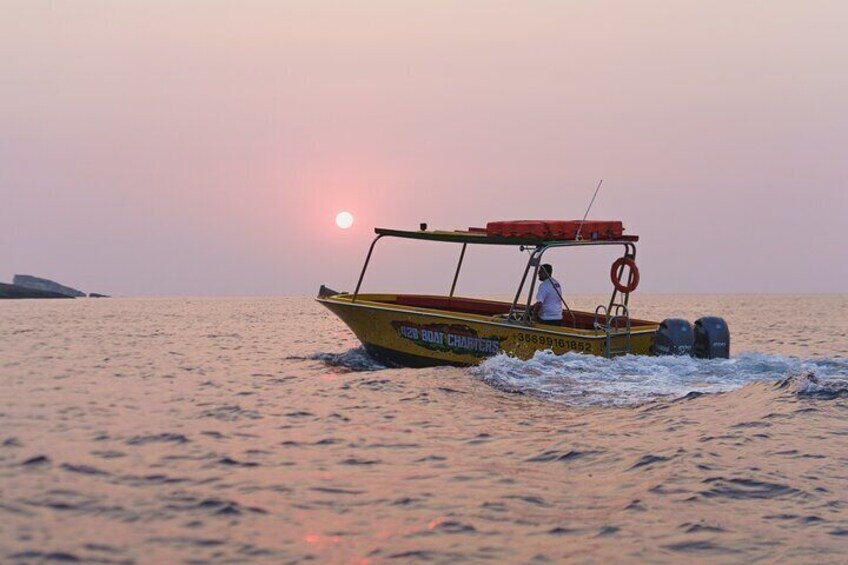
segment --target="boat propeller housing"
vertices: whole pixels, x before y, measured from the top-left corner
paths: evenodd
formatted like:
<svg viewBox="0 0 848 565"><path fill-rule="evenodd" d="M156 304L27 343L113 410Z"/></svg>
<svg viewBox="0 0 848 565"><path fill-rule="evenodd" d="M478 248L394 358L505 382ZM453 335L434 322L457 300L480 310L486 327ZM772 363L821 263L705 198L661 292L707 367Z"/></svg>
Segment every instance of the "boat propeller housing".
<svg viewBox="0 0 848 565"><path fill-rule="evenodd" d="M673 318L664 320L660 323L656 336L654 350L657 355L692 355L694 340L693 330L690 322L684 319Z"/></svg>
<svg viewBox="0 0 848 565"><path fill-rule="evenodd" d="M663 320L659 326L654 347L655 355L690 355L697 358L709 359L720 358L729 358L729 348L730 338L728 325L725 320L719 317L710 316L698 319L693 326L687 320L675 318Z"/></svg>
<svg viewBox="0 0 848 565"><path fill-rule="evenodd" d="M730 335L728 326L725 320L719 317L714 317L703 317L696 321L694 325L694 338L693 353L695 357L707 359L722 358L729 358L730 354Z"/></svg>

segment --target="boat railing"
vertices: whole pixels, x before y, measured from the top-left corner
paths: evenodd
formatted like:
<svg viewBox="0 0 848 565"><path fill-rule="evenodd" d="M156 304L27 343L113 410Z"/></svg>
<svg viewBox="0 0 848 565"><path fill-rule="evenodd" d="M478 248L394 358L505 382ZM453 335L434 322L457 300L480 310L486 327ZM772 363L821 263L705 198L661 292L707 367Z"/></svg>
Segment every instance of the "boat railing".
<svg viewBox="0 0 848 565"><path fill-rule="evenodd" d="M600 305L596 308L594 321L593 325L596 331L603 331L605 335L605 357L609 358L618 355L622 355L630 353L632 349L631 336L631 320L627 306L623 304L613 304L609 311L606 306ZM618 342L624 341L623 345Z"/></svg>
<svg viewBox="0 0 848 565"><path fill-rule="evenodd" d="M533 326L532 303L536 282L545 252L551 249L563 247L574 247L618 245L624 246L624 257L635 259L636 253L635 246L638 236L625 236L612 240L550 240L538 241L515 238L482 236L478 233L426 231L426 224L422 224L419 232L375 228L376 237L371 243L350 302L357 302L361 288L377 242L384 237L394 237L458 243L462 245L450 288L449 296L454 297L468 244L490 244L518 246L521 251L527 251L530 255L506 318L508 323L526 326ZM629 292L621 292L614 286L609 304L606 308L599 307L596 311L594 327L596 331L604 330L608 337L607 342L611 344L613 329L612 322L615 321L615 334L622 334L622 323L626 328L629 351L630 316L627 307ZM577 316L571 310L561 293L557 291L574 327L578 326ZM604 324L600 324L601 310L604 315ZM526 300L522 300L522 295L526 287ZM620 293L622 303L616 303Z"/></svg>
<svg viewBox="0 0 848 565"><path fill-rule="evenodd" d="M607 316L607 307L603 305L598 305L595 310L593 326L596 331L599 330L604 329L604 324L600 323L600 317L603 316L605 320Z"/></svg>

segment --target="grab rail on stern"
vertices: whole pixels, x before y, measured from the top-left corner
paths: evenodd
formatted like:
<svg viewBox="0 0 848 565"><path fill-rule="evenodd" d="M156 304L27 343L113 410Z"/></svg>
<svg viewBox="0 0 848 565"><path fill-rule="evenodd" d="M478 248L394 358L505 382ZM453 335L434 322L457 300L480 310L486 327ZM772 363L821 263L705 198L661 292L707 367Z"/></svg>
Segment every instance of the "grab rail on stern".
<svg viewBox="0 0 848 565"><path fill-rule="evenodd" d="M612 304L613 308L608 311L606 306L600 304L595 311L595 317L593 325L596 331L601 329L605 334L605 345L604 356L608 358L615 356L628 354L632 352L631 327L631 320L627 306L623 304ZM604 315L604 323L600 321L600 315ZM616 344L623 340L624 344Z"/></svg>

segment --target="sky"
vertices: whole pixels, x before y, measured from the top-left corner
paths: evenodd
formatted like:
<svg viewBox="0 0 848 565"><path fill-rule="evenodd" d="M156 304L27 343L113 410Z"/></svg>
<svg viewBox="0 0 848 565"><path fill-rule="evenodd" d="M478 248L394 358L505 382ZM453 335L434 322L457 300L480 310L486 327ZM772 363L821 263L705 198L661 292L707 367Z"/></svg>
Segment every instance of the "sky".
<svg viewBox="0 0 848 565"><path fill-rule="evenodd" d="M848 103L848 3L840 0L624 1L286 1L150 0L145 2L0 0L0 281L9 282L15 272L44 276L84 290L124 296L237 296L314 294L320 284L352 291L375 226L416 229L420 221L445 230L483 225L492 219L581 218L600 178L605 180L589 218L623 220L629 234L638 234L642 293L848 292ZM387 241L379 244L363 290L447 292L459 249L448 244ZM461 295L508 293L516 286L525 257L516 249L471 249L459 286ZM610 254L581 251L549 257L568 292L607 292ZM335 228L334 217L344 209L355 215L351 230Z"/></svg>

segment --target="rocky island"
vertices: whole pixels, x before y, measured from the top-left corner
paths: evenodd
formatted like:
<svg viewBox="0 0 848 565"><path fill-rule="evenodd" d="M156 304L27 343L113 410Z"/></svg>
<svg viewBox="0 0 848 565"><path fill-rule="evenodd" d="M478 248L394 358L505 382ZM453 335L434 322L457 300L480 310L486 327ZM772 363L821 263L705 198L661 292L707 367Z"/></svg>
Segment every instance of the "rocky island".
<svg viewBox="0 0 848 565"><path fill-rule="evenodd" d="M86 293L70 287L62 285L51 280L27 275L15 274L13 280L13 285L53 293L65 295L71 297L85 297Z"/></svg>
<svg viewBox="0 0 848 565"><path fill-rule="evenodd" d="M72 298L74 297L63 294L29 288L17 285L5 283L0 283L0 299L14 299L37 298Z"/></svg>
<svg viewBox="0 0 848 565"><path fill-rule="evenodd" d="M0 283L0 299L46 298L70 298L85 297L86 293L71 287L63 285L51 280L29 275L23 275L15 274L12 284ZM89 296L98 298L107 297L107 295L92 293Z"/></svg>

